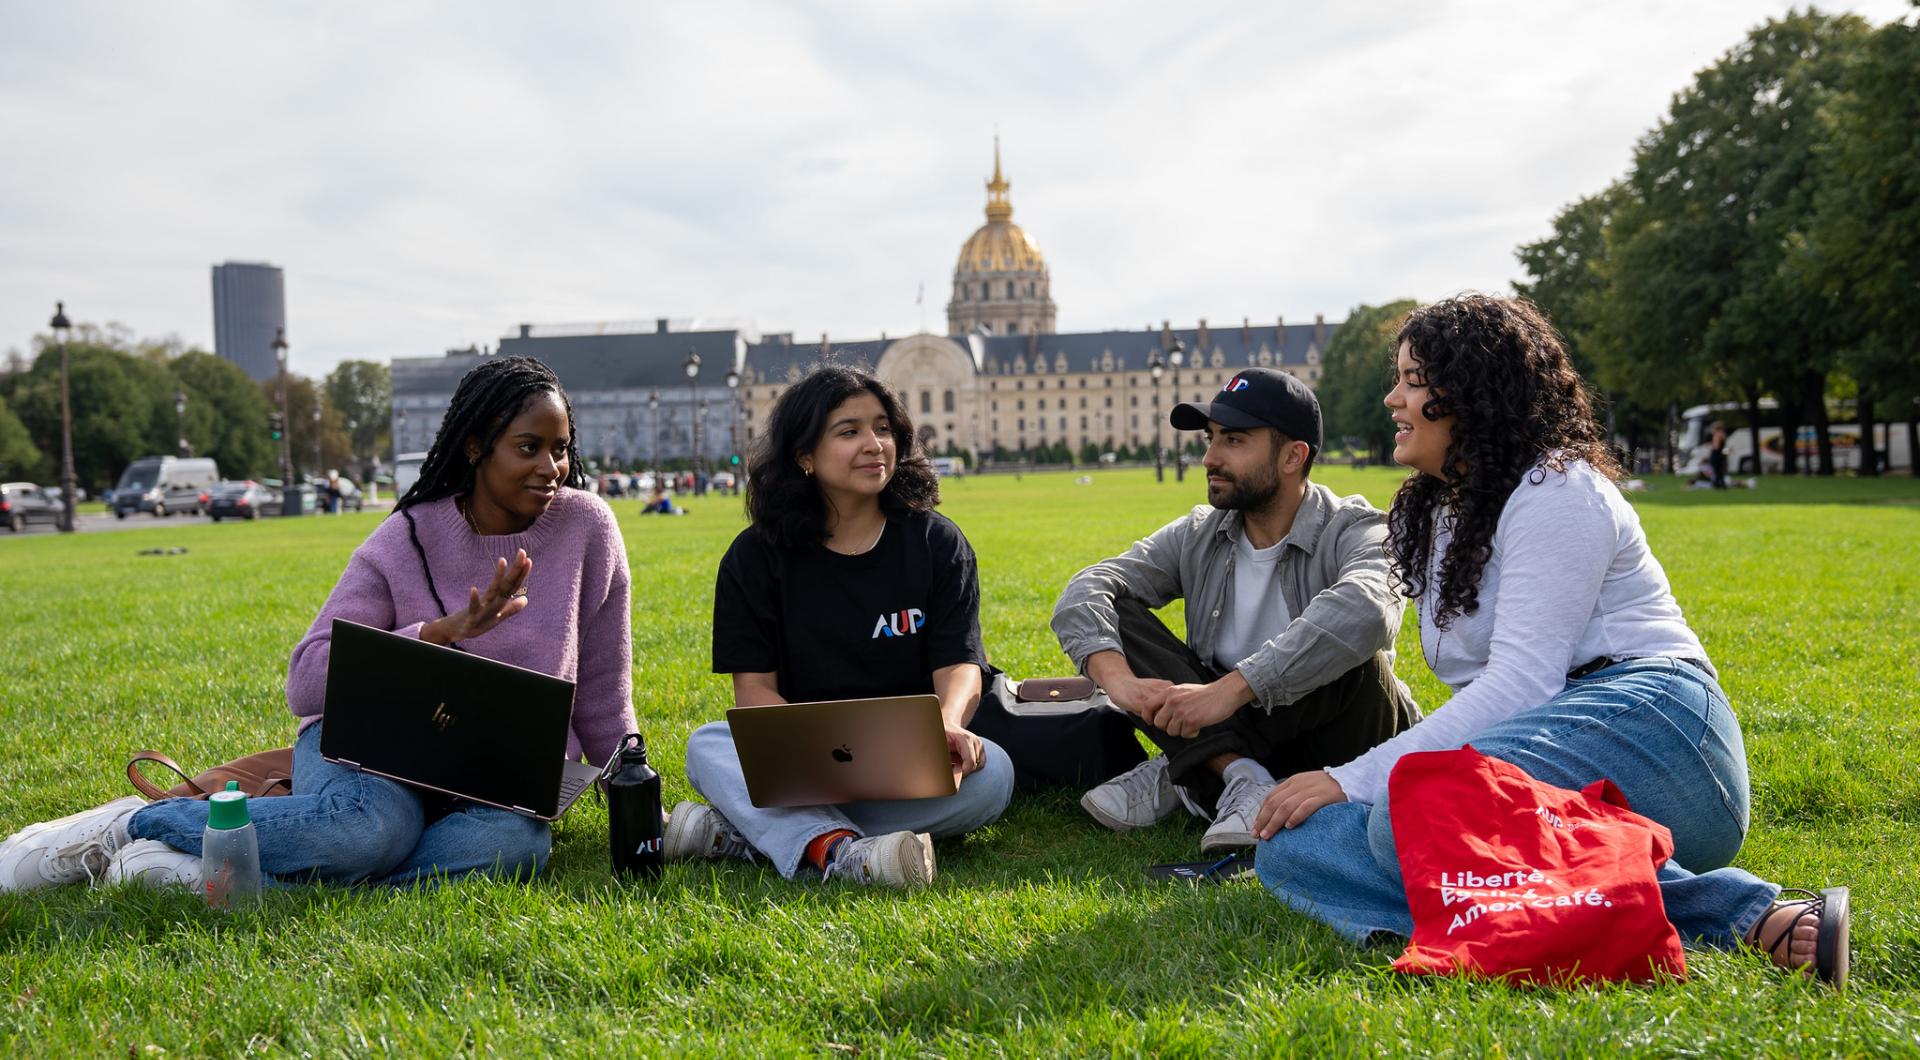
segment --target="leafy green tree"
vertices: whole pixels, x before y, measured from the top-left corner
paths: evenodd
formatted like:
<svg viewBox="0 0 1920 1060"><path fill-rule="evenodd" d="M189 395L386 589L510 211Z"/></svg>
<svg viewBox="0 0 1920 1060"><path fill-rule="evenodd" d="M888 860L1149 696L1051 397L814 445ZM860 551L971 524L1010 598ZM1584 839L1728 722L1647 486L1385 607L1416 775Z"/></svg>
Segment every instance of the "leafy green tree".
<svg viewBox="0 0 1920 1060"><path fill-rule="evenodd" d="M376 458L392 459L390 436L391 388L390 370L387 365L372 361L349 360L340 362L324 381L326 403L339 412L351 446L353 464L364 472Z"/></svg>
<svg viewBox="0 0 1920 1060"><path fill-rule="evenodd" d="M177 425L174 408L175 383L166 369L109 344L120 341L117 334L93 328L76 328L76 337L69 345L73 448L76 478L80 486L94 492L112 486L127 463L142 456L173 452ZM60 350L50 342L44 341L31 369L22 376L9 377L6 397L42 453L60 452Z"/></svg>
<svg viewBox="0 0 1920 1060"><path fill-rule="evenodd" d="M25 426L7 405L4 399L0 399L0 479L45 481L47 469L42 452L35 446Z"/></svg>
<svg viewBox="0 0 1920 1060"><path fill-rule="evenodd" d="M277 474L278 452L269 435L268 424L273 409L250 377L238 366L203 351L189 350L167 362L170 370L187 396L185 435L197 455L213 458L223 475L234 478L267 477Z"/></svg>
<svg viewBox="0 0 1920 1060"><path fill-rule="evenodd" d="M1389 388L1395 353L1392 342L1401 322L1417 305L1409 298L1377 306L1359 305L1349 312L1347 319L1330 339L1322 358L1322 372L1316 396L1321 406L1326 445L1357 448L1384 462L1392 444L1391 424L1382 401Z"/></svg>

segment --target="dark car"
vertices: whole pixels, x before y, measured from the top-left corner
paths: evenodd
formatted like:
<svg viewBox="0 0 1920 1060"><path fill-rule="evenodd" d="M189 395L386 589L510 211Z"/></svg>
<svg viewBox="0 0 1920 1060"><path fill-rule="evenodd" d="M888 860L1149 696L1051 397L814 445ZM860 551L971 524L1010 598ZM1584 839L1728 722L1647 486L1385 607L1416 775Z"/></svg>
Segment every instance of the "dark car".
<svg viewBox="0 0 1920 1060"><path fill-rule="evenodd" d="M30 524L58 525L62 515L62 506L42 488L32 483L22 482L0 483L0 523L13 533L21 532Z"/></svg>
<svg viewBox="0 0 1920 1060"><path fill-rule="evenodd" d="M217 483L210 492L206 507L207 513L215 523L224 518L258 519L263 512L269 515L280 514L281 496L267 486L251 481Z"/></svg>

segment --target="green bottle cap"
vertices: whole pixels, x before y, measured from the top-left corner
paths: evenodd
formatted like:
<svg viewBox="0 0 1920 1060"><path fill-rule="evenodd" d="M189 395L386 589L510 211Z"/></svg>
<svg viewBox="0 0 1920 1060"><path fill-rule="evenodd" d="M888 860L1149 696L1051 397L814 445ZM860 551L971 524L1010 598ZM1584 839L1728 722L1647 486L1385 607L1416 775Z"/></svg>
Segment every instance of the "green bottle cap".
<svg viewBox="0 0 1920 1060"><path fill-rule="evenodd" d="M238 781L229 781L224 791L217 792L209 797L209 828L219 830L230 830L244 827L251 823L247 796L238 790Z"/></svg>

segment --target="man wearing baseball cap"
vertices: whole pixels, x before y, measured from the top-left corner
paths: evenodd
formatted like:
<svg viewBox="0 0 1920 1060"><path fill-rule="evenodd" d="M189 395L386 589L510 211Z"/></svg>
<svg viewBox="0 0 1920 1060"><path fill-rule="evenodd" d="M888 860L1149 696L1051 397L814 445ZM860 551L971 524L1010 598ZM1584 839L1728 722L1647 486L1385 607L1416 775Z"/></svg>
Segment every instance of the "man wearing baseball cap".
<svg viewBox="0 0 1920 1060"><path fill-rule="evenodd" d="M1254 814L1277 778L1350 760L1417 721L1420 711L1393 672L1392 649L1405 602L1390 584L1385 515L1358 495L1342 498L1308 478L1322 444L1321 412L1313 393L1295 377L1278 370L1251 367L1232 376L1209 403L1180 403L1169 414L1173 428L1206 432L1207 501L1123 553L1076 573L1057 602L1050 624L1065 651L1165 753L1085 793L1081 805L1115 831L1143 827L1164 819L1182 804L1212 821L1201 843L1204 852L1251 846ZM1186 640L1176 637L1151 612L1177 598L1185 600Z"/></svg>

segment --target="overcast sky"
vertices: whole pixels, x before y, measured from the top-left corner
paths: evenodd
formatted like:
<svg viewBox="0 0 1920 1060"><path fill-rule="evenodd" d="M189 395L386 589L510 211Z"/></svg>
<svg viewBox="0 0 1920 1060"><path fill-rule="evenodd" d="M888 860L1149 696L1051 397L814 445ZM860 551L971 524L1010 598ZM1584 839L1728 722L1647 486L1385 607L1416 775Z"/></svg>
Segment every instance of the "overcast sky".
<svg viewBox="0 0 1920 1060"><path fill-rule="evenodd" d="M418 356L497 339L517 324L703 318L847 339L943 328L957 250L982 217L996 126L1016 217L1047 254L1063 332L1174 322L1341 318L1353 304L1505 287L1516 275L1514 246L1545 234L1557 208L1618 176L1677 88L1785 4L1758 0L1306 3L604 3L0 3L0 348L26 348L62 298L75 318L212 348L211 264L262 259L285 269L294 368L318 375L344 357ZM1883 23L1910 10L1902 0L1837 5Z"/></svg>

